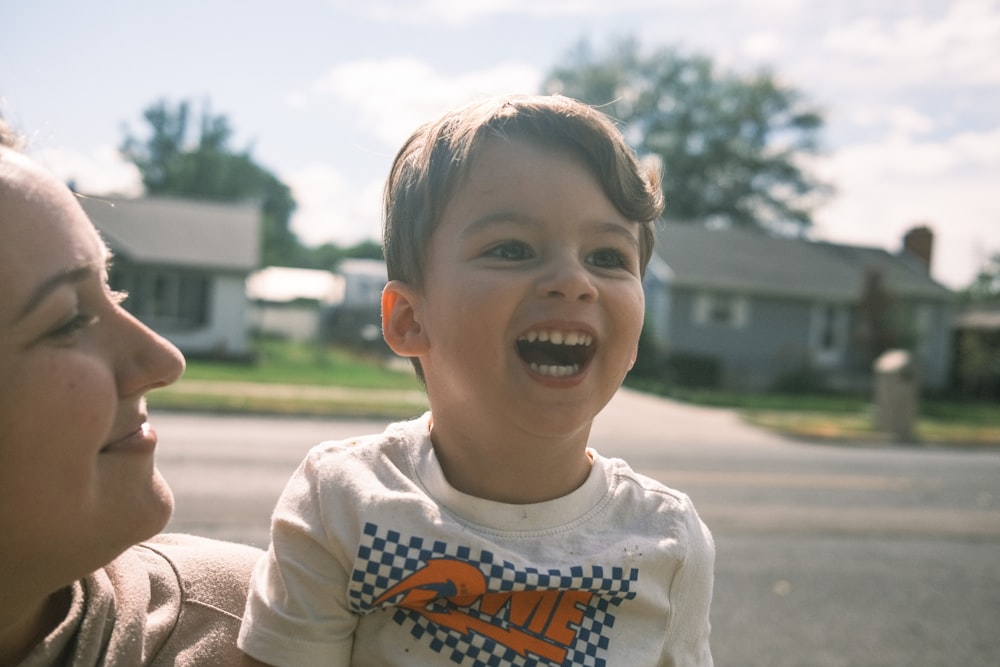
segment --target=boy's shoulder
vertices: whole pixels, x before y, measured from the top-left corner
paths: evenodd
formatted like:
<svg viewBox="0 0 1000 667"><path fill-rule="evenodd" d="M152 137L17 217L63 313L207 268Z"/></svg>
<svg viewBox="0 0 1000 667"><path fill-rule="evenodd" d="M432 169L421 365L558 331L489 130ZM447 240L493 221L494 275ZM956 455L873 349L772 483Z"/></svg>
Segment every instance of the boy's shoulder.
<svg viewBox="0 0 1000 667"><path fill-rule="evenodd" d="M415 463L430 446L429 429L429 415L424 415L413 420L390 423L382 432L366 434L339 440L324 441L310 448L298 472L323 487L336 487L348 480L359 481L363 479L384 478L386 473L410 478L414 477Z"/></svg>
<svg viewBox="0 0 1000 667"><path fill-rule="evenodd" d="M688 495L658 480L634 470L625 460L618 458L604 458L604 464L608 472L611 495L615 503L632 504L654 513L666 512L697 515L692 501Z"/></svg>
<svg viewBox="0 0 1000 667"><path fill-rule="evenodd" d="M389 423L383 432L365 434L343 439L323 441L313 447L308 454L308 458L315 459L331 457L344 458L367 458L384 454L387 450L400 449L410 449L421 446L429 437L429 413L411 420Z"/></svg>

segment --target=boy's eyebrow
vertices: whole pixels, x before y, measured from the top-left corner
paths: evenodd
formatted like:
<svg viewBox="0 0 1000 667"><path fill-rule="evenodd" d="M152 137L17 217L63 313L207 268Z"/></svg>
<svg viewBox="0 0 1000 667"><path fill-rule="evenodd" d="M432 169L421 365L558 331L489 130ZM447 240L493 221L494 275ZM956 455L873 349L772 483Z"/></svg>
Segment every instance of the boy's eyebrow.
<svg viewBox="0 0 1000 667"><path fill-rule="evenodd" d="M495 224L503 222L512 223L522 226L534 226L539 223L528 216L512 211L505 210L488 214L476 219L463 229L461 233L462 236L470 236L482 231Z"/></svg>
<svg viewBox="0 0 1000 667"><path fill-rule="evenodd" d="M611 222L599 222L596 226L600 227L601 231L611 233L620 236L628 242L628 244L638 251L640 247L640 242L638 236L625 226L619 223ZM639 223L629 223L637 227Z"/></svg>
<svg viewBox="0 0 1000 667"><path fill-rule="evenodd" d="M499 222L513 223L522 226L534 226L540 223L530 217L513 211L501 211L485 215L471 222L462 232L463 236L472 235ZM638 237L627 227L620 223L608 221L599 221L591 224L601 232L607 232L620 236L637 249L640 245Z"/></svg>
<svg viewBox="0 0 1000 667"><path fill-rule="evenodd" d="M92 276L96 275L98 271L95 267L87 265L58 273L44 281L33 291L24 305L18 312L13 321L16 322L23 319L40 305L48 295L63 285L79 283Z"/></svg>

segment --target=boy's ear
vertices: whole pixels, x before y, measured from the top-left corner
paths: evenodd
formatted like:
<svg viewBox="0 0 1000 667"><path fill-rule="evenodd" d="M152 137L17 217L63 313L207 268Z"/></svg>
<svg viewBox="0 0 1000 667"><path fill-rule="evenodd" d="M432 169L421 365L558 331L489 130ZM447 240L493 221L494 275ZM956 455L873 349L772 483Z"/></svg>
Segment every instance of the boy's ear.
<svg viewBox="0 0 1000 667"><path fill-rule="evenodd" d="M427 349L427 341L424 330L418 317L419 294L411 287L402 281L394 280L386 284L382 292L381 309L383 336L390 349L399 356L415 357Z"/></svg>

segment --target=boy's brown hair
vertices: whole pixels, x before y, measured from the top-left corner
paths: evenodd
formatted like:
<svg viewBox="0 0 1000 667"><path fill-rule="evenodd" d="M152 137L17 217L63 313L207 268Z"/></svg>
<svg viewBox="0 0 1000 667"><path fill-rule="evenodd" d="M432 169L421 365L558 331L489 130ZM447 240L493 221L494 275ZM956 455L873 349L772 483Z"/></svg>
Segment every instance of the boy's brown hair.
<svg viewBox="0 0 1000 667"><path fill-rule="evenodd" d="M644 271L652 252L654 234L652 226L664 207L657 169L643 166L613 123L606 115L587 105L570 98L557 96L508 96L485 99L454 110L436 121L421 126L406 142L396 155L384 191L383 247L389 280L400 280L415 287L422 287L426 252L430 238L455 190L468 172L484 141L492 137L523 140L533 144L570 152L596 177L609 200L625 218L640 224L640 268Z"/></svg>

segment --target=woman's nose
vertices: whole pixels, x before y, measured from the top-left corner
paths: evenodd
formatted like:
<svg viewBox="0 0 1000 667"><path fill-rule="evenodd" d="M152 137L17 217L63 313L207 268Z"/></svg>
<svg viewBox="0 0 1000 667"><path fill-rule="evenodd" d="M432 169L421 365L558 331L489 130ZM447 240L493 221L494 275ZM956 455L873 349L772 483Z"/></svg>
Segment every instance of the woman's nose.
<svg viewBox="0 0 1000 667"><path fill-rule="evenodd" d="M574 258L560 258L552 261L538 282L538 291L540 295L547 297L554 297L574 300L593 301L598 294L590 272L582 262Z"/></svg>
<svg viewBox="0 0 1000 667"><path fill-rule="evenodd" d="M152 330L124 309L119 307L118 314L119 329L116 338L119 351L116 369L120 396L131 396L143 394L154 389L170 385L180 378L185 368L185 361L181 352L170 342Z"/></svg>

